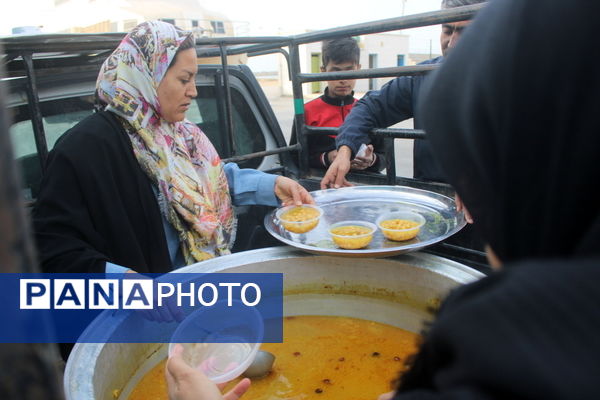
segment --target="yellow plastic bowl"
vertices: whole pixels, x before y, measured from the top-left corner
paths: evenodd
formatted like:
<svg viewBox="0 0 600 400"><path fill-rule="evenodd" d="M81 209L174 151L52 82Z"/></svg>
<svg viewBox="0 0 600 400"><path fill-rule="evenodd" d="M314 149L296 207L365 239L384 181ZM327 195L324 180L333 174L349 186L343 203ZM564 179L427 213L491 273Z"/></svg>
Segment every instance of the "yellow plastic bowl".
<svg viewBox="0 0 600 400"><path fill-rule="evenodd" d="M289 206L281 208L276 212L276 217L284 228L290 232L302 234L310 231L317 226L324 211L319 207L311 205L303 205L301 206Z"/></svg>
<svg viewBox="0 0 600 400"><path fill-rule="evenodd" d="M426 220L421 214L410 211L400 211L382 215L377 219L376 223L384 236L388 239L394 241L406 241L414 238L419 234L421 227L425 224Z"/></svg>
<svg viewBox="0 0 600 400"><path fill-rule="evenodd" d="M366 247L371 242L374 233L377 228L373 223L362 221L343 221L330 225L329 232L335 244L341 248L346 249L358 249Z"/></svg>

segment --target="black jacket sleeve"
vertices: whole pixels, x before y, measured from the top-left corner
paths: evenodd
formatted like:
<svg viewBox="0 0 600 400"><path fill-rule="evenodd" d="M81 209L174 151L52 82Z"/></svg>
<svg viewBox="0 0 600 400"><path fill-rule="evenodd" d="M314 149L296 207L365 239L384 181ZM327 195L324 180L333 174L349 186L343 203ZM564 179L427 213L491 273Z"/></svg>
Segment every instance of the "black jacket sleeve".
<svg viewBox="0 0 600 400"><path fill-rule="evenodd" d="M170 271L172 267L168 251L161 214L149 179L141 169L133 153L129 138L114 116L106 111L86 118L62 136L49 155L39 195L32 214L36 243L43 272L104 272L107 261L133 269L140 273L149 272L161 273Z"/></svg>
<svg viewBox="0 0 600 400"><path fill-rule="evenodd" d="M399 122L413 117L413 92L412 77L398 77L387 83L379 90L369 92L356 103L344 122L336 139L336 147L338 148L343 145L350 147L354 155L362 143L369 143L368 133L375 127L387 127Z"/></svg>
<svg viewBox="0 0 600 400"><path fill-rule="evenodd" d="M597 333L600 326L600 314L597 308L600 296L596 283L600 279L599 258L534 261L504 266L502 271L455 290L444 303L409 371L402 376L400 386L395 395L395 400L416 399L581 399L594 398L597 393L597 377L600 372L600 365L597 361L600 344Z"/></svg>
<svg viewBox="0 0 600 400"><path fill-rule="evenodd" d="M39 196L34 207L33 216L36 240L44 272L104 272L106 262L109 258L101 251L105 246L105 241L99 232L95 229L87 207L85 197L81 190L81 185L77 177L77 168L67 156L61 150L50 152Z"/></svg>

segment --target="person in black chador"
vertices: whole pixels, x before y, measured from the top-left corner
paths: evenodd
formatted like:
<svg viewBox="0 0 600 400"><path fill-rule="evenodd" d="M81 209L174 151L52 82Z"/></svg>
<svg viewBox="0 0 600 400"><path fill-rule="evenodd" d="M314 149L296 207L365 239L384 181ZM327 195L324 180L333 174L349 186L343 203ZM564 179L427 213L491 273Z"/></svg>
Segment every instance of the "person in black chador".
<svg viewBox="0 0 600 400"><path fill-rule="evenodd" d="M343 124L357 100L354 96L355 79L344 79L346 80L328 81L323 95L309 102L304 105L305 121L306 125L318 127L338 127ZM360 69L360 50L356 40L350 37L345 37L322 42L322 61L321 72L330 72L351 71ZM323 169L329 167L337 155L335 135L308 135L307 139L310 167ZM384 141L380 138L374 142L364 146L363 152L352 161L351 169L378 172L385 168L385 157L382 151ZM295 129L293 129L291 143L297 142Z"/></svg>
<svg viewBox="0 0 600 400"><path fill-rule="evenodd" d="M432 150L474 218L476 228L488 244L491 265L502 269L477 282L458 289L444 302L408 372L402 377L394 399L590 399L598 396L600 303L600 204L594 191L600 177L597 159L600 152L600 122L596 116L600 105L600 76L591 60L600 55L596 40L599 3L582 0L568 1L495 0L479 15L423 94L422 110ZM567 63L556 62L557 48Z"/></svg>

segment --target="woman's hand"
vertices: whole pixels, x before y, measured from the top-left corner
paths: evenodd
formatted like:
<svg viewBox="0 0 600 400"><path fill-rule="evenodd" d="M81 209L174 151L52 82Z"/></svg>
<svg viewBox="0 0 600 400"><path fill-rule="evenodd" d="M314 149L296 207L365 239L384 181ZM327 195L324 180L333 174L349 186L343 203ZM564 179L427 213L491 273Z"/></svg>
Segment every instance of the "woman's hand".
<svg viewBox="0 0 600 400"><path fill-rule="evenodd" d="M315 203L312 197L305 188L295 181L286 177L280 176L276 179L274 191L276 195L282 202L282 206L309 204L315 204Z"/></svg>
<svg viewBox="0 0 600 400"><path fill-rule="evenodd" d="M458 194L455 194L455 200L457 211L459 212L463 211L465 219L468 224L472 224L475 222L474 221L470 213L460 198Z"/></svg>
<svg viewBox="0 0 600 400"><path fill-rule="evenodd" d="M181 355L183 347L179 346L175 346L172 356L168 359L165 370L169 397L170 400L237 400L247 391L251 384L250 380L246 378L242 380L230 391L224 395L221 394L221 388L226 384L217 385L211 381L202 373L186 364Z"/></svg>
<svg viewBox="0 0 600 400"><path fill-rule="evenodd" d="M391 400L393 397L395 393L394 391L392 391L385 393L381 394L378 398L378 400Z"/></svg>

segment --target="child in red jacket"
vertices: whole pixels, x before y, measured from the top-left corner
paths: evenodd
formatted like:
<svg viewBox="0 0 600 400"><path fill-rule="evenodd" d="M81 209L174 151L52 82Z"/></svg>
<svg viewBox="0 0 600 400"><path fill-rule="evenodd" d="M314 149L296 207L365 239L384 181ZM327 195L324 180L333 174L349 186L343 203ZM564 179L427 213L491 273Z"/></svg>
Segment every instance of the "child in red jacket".
<svg viewBox="0 0 600 400"><path fill-rule="evenodd" d="M327 81L327 86L322 96L309 102L304 105L306 125L322 127L337 127L341 126L357 99L352 95L356 80L338 80L336 81ZM360 69L359 59L360 51L356 40L350 37L346 37L322 42L322 61L321 72L333 72L348 71ZM307 139L309 156L309 166L315 168L328 168L337 153L335 142L335 135L309 135ZM351 165L353 170L365 170L377 172L385 168L385 160L383 155L374 150L374 144L376 149L383 149L383 140L379 139L368 145L361 154L357 154ZM293 133L291 142L295 142L295 131Z"/></svg>

